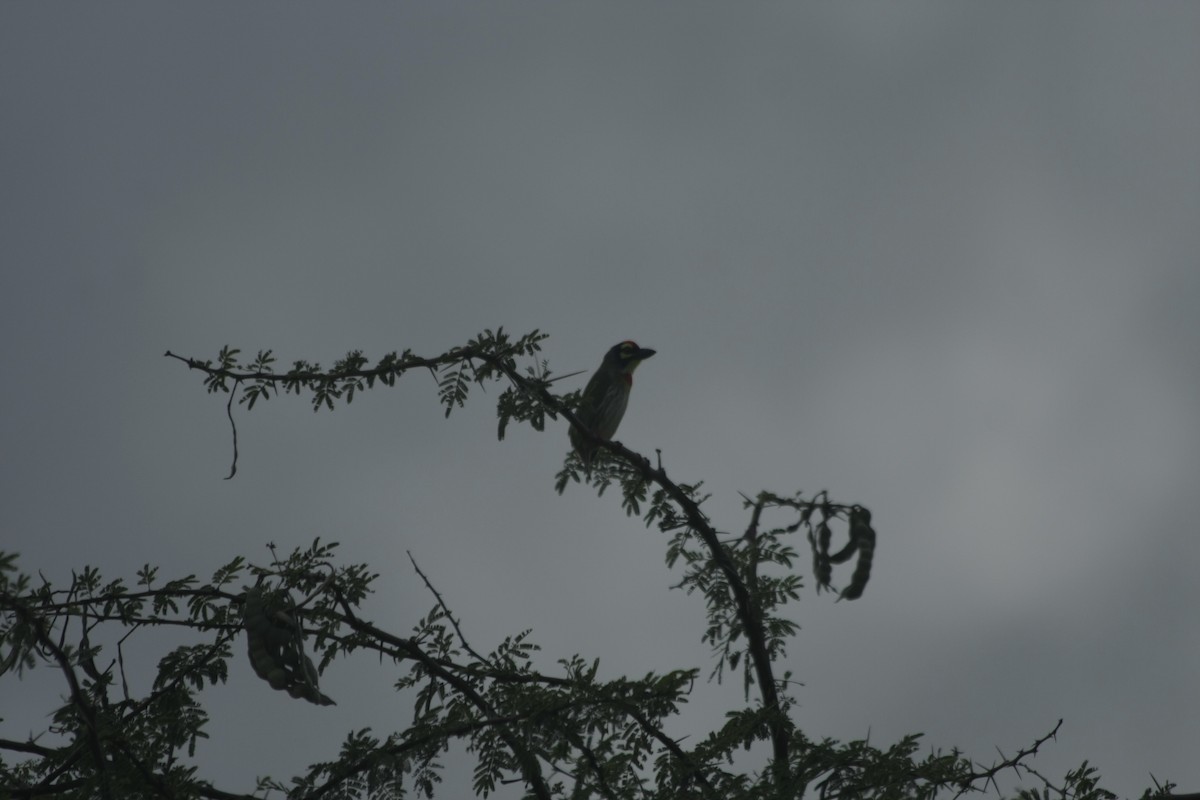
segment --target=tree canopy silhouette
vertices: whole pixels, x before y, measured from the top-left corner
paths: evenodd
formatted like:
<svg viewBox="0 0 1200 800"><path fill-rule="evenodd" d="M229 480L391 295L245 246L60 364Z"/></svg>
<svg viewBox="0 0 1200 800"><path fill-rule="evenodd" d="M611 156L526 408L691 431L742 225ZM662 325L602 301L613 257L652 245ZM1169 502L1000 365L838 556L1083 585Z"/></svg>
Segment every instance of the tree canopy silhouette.
<svg viewBox="0 0 1200 800"><path fill-rule="evenodd" d="M66 586L32 577L11 553L0 556L0 677L11 682L39 664L60 672L66 700L48 699L51 723L25 740L0 739L0 786L13 798L251 798L276 792L298 799L433 796L448 743L465 742L474 760L473 787L482 796L512 782L535 798L643 798L657 800L756 798L952 798L992 788L1005 770L1033 784L1018 793L1030 800L1111 798L1087 762L1056 783L1034 771L1027 761L1056 734L1061 724L1012 754L981 764L955 750L916 755L921 736L914 733L887 747L812 737L796 724L792 673L778 670L799 629L785 611L804 588L800 552L807 550L814 588L850 601L863 597L877 546L873 517L863 502L835 502L829 492L745 495L746 523L741 535L721 534L706 513L703 485L673 480L663 463L585 429L575 415L580 393L556 394L538 330L520 337L489 330L437 356L391 352L372 364L357 350L327 368L301 360L279 373L271 350L247 359L230 346L209 360L165 354L201 374L207 391L227 395L233 479L238 461L236 405L247 410L283 394L307 395L315 410L334 409L362 392L393 384L415 370L433 373L446 417L468 401L473 386L498 383L498 436L513 422L544 430L548 420L562 420L598 450L589 471L572 451L555 478L558 492L579 483L602 493L614 486L624 512L661 531L674 586L703 599L707 624L697 635L713 649L708 680L740 679L744 703L728 710L723 726L680 742L665 731L698 686L701 671L690 666L636 678L601 679L598 656L562 655L551 670L535 663L529 632L518 629L486 653L465 638L458 619L413 558L412 569L430 591L431 605L422 618L370 621L361 617L361 603L379 577L370 565L341 563L336 543L319 541L259 564L237 553L210 577L162 577L153 565L137 569L134 578L105 579L92 567L76 571ZM411 720L394 732L348 731L340 751L286 782L271 776L250 787L218 786L216 777L191 762L208 723L201 690L226 681L231 659L246 658L264 686L319 705L334 703L318 683L334 661L365 656L375 659L414 700ZM122 644L157 630L184 631L191 639L162 658L150 689L139 693L128 678ZM740 751L762 752L766 768L743 768ZM1168 784L1147 790L1143 797L1167 796ZM244 656L235 653L234 640L245 638Z"/></svg>

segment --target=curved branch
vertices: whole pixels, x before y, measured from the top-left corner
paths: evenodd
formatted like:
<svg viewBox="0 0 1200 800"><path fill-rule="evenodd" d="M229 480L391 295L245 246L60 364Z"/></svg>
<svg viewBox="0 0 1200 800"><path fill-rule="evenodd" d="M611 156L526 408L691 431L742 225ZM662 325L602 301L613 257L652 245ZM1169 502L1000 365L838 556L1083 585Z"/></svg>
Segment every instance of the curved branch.
<svg viewBox="0 0 1200 800"><path fill-rule="evenodd" d="M505 374L511 382L523 391L531 393L546 407L556 414L561 414L585 439L609 451L634 468L646 482L656 485L667 493L708 548L712 558L725 576L733 593L739 616L744 628L764 708L778 709L779 699L763 626L750 592L718 537L717 533L697 504L682 488L668 477L663 467L652 465L648 458L616 441L605 440L595 436L560 400L541 387L533 385L500 359L482 353L480 358ZM777 777L785 777L789 754L789 735L777 714L768 719Z"/></svg>

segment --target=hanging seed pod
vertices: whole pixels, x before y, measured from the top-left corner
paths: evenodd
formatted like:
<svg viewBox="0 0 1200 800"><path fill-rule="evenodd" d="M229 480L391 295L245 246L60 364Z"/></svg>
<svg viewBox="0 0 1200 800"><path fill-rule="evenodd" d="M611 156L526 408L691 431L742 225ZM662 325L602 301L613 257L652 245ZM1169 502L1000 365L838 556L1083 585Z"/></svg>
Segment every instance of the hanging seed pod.
<svg viewBox="0 0 1200 800"><path fill-rule="evenodd" d="M858 560L849 585L843 589L839 599L854 600L861 596L870 576L876 539L876 534L870 524L872 514L866 509L858 505L851 507L849 522L851 542L858 549Z"/></svg>
<svg viewBox="0 0 1200 800"><path fill-rule="evenodd" d="M815 540L811 534L809 538L813 551L813 569L818 592L823 588L830 588L832 575L832 569L828 551L831 538L831 532L826 522L822 521L817 527L817 536Z"/></svg>
<svg viewBox="0 0 1200 800"><path fill-rule="evenodd" d="M840 564L849 560L858 550L858 544L852 537L843 548L836 553L829 556L829 561L833 564Z"/></svg>
<svg viewBox="0 0 1200 800"><path fill-rule="evenodd" d="M331 705L335 702L319 692L317 685L317 669L303 651L304 632L295 619L280 607L286 595L271 597L265 596L260 587L256 586L246 591L243 601L243 626L247 634L248 656L255 674L277 690L285 690L293 697L302 698L319 705Z"/></svg>
<svg viewBox="0 0 1200 800"><path fill-rule="evenodd" d="M869 526L870 518L870 512L861 506L852 506L850 510L848 526L848 542L841 550L830 556L830 561L835 564L841 564L851 559L858 550L864 534L864 527L873 536Z"/></svg>

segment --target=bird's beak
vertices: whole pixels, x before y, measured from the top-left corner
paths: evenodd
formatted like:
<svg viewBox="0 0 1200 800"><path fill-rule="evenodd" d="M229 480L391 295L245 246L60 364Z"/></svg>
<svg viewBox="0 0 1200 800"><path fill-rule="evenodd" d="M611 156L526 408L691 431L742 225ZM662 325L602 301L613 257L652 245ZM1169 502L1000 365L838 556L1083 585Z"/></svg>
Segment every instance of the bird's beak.
<svg viewBox="0 0 1200 800"><path fill-rule="evenodd" d="M644 348L639 348L635 355L638 360L643 360L655 355L656 351L652 349Z"/></svg>

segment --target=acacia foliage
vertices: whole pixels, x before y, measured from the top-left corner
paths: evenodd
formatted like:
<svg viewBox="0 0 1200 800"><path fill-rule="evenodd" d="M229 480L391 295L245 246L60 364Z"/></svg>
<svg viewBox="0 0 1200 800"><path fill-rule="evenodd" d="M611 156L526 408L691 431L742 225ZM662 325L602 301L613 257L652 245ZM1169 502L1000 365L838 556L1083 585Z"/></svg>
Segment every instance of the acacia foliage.
<svg viewBox="0 0 1200 800"><path fill-rule="evenodd" d="M489 653L476 651L431 583L431 607L406 636L393 632L410 619L379 626L360 617L359 607L378 577L367 564L341 564L335 543L320 542L259 565L238 556L205 580L191 575L164 581L153 566L142 566L132 585L85 567L61 587L23 572L12 554L0 554L0 679L11 682L38 664L59 671L66 690L45 731L21 740L0 739L0 784L11 797L150 798L390 798L434 796L447 746L459 740L475 758L474 790L485 797L505 782L521 784L528 797L670 800L757 798L936 798L987 790L1004 769L1034 780L1028 800L1110 798L1086 763L1056 784L1029 771L1026 762L1057 730L986 766L954 750L918 755L919 734L887 746L812 738L795 724L792 674L776 672L798 629L785 610L803 589L799 551L808 545L816 590L833 589L835 566L850 572L837 598L858 599L869 581L876 541L870 511L860 504L834 503L827 492L744 496L748 520L741 536L720 535L704 510L703 484L675 482L662 465L618 443L598 440L573 416L579 393L555 394L550 366L538 356L545 335L537 331L517 338L490 329L437 357L391 352L373 364L355 350L329 368L300 360L281 373L270 350L243 361L240 350L226 347L211 361L166 354L201 372L208 392L227 394L233 458L229 478L237 471L236 404L248 410L281 394L307 395L316 410L331 410L363 391L390 385L415 369L433 373L446 416L466 403L474 386L499 382L498 434L515 421L543 431L547 421L562 418L602 450L590 472L570 453L556 479L558 492L576 482L602 493L614 486L624 510L664 533L666 563L681 573L674 586L704 599L708 624L697 634L713 648L709 680L737 675L744 690L742 706L729 709L722 727L678 742L664 732L697 686L702 671L690 666L636 678L602 679L599 659L570 654L538 670L528 630L515 632ZM231 658L248 658L264 685L315 703L333 702L316 685L325 669L340 659L370 657L395 676L395 688L415 697L411 718L396 731L351 730L338 752L291 779L263 778L253 787L219 786L200 767L207 720L202 690L226 681ZM186 632L190 639L160 660L151 689L140 694L129 685L122 644L167 629ZM739 751L762 752L767 768L748 770L735 766Z"/></svg>

